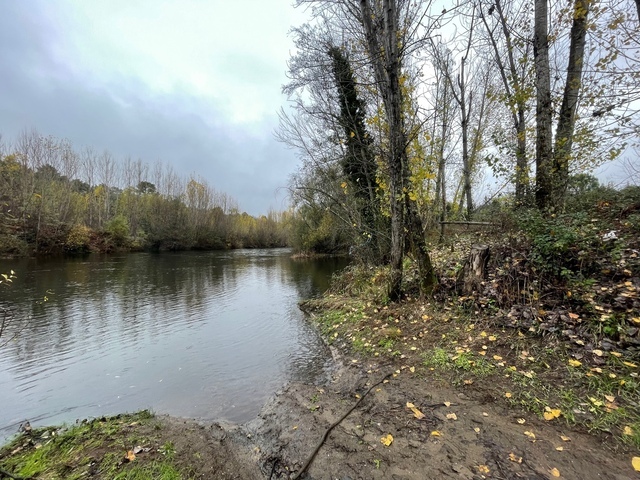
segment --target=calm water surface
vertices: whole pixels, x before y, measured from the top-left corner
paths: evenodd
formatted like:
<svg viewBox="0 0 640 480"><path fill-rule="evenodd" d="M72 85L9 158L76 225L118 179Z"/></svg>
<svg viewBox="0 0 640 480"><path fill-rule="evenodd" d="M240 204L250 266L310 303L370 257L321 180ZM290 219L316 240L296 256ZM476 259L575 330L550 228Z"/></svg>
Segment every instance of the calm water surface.
<svg viewBox="0 0 640 480"><path fill-rule="evenodd" d="M255 416L268 397L289 380L320 381L328 375L331 357L297 308L297 302L326 290L331 274L346 264L342 259L293 261L288 250L244 250L231 252L132 254L63 259L0 261L0 273L13 269L19 276L10 290L0 290L0 304L13 308L16 317L0 344L0 437L7 438L26 418L34 425L68 422L83 418L149 408L157 412L208 420L223 418L241 423ZM5 343L15 333L15 339Z"/></svg>

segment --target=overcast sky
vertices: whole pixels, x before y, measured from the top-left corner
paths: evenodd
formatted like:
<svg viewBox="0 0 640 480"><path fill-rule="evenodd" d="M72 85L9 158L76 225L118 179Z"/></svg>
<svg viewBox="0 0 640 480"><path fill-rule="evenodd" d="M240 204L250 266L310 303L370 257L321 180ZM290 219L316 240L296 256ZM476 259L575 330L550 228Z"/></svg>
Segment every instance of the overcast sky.
<svg viewBox="0 0 640 480"><path fill-rule="evenodd" d="M106 149L117 156L170 163L186 176L192 172L205 178L214 187L235 197L243 210L255 215L267 213L268 208L285 209L284 192L288 177L297 167L296 154L274 140L278 109L287 102L280 89L286 81L286 62L293 47L287 31L305 21L305 11L293 8L293 0L0 0L0 132L5 140L13 140L22 130L34 128L42 134L69 139L76 147L91 146L99 150Z"/></svg>

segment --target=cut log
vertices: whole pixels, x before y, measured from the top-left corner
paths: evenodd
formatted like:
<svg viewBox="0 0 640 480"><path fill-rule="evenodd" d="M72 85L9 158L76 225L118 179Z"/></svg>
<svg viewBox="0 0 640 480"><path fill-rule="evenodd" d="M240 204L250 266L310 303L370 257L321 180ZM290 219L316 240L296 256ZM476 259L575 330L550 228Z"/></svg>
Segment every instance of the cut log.
<svg viewBox="0 0 640 480"><path fill-rule="evenodd" d="M470 294L475 290L477 290L480 284L484 279L486 275L486 269L490 254L490 248L486 245L474 245L471 249L469 256L463 268L463 290L464 294Z"/></svg>

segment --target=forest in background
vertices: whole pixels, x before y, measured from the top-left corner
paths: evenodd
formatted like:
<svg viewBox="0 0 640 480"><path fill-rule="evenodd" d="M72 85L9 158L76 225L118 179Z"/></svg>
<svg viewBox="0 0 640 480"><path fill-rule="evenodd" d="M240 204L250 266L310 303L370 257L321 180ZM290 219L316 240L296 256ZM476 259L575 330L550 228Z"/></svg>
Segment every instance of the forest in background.
<svg viewBox="0 0 640 480"><path fill-rule="evenodd" d="M298 0L296 4L312 13L312 21L292 30L297 49L288 63L290 82L283 88L293 103L292 111L282 111L278 137L299 152L303 164L289 184L296 213L291 241L300 249L329 253L347 247L365 263L390 265L390 298L399 298L406 258L414 260L420 271L422 293L431 292L437 283L427 240L447 240L443 225L452 221L485 221L529 225L532 215L554 232L553 222L568 211L586 211L571 196L592 189L592 199L613 189L600 186L588 172L624 155L631 185L638 182L638 149L640 85L639 3L616 0L534 1L469 0L447 4L425 1L393 0ZM492 177L501 187L481 204L484 177Z"/></svg>
<svg viewBox="0 0 640 480"><path fill-rule="evenodd" d="M288 244L289 213L270 212L265 216L255 217L240 211L237 200L213 188L202 177L187 176L162 163L151 164L129 158L119 159L106 150L99 152L89 146L78 150L67 140L43 135L33 130L24 132L11 144L0 142L0 255L35 255L64 253L105 252L117 250L166 250L282 247Z"/></svg>

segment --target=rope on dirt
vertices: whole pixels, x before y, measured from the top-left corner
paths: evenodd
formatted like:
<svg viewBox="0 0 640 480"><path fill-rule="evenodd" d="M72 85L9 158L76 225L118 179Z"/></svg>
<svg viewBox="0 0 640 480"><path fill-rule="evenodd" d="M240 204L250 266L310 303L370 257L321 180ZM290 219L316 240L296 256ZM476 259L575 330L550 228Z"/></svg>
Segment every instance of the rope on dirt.
<svg viewBox="0 0 640 480"><path fill-rule="evenodd" d="M369 388L347 412L340 418L328 427L320 441L311 454L301 469L291 480L297 480L304 474L311 464L332 430L342 422L349 414L353 412L362 401L370 392L374 388L382 383L394 373L390 372L383 377Z"/></svg>
<svg viewBox="0 0 640 480"><path fill-rule="evenodd" d="M0 478L4 478L5 477L10 478L14 480L27 480L22 477L21 477L14 475L0 468Z"/></svg>

